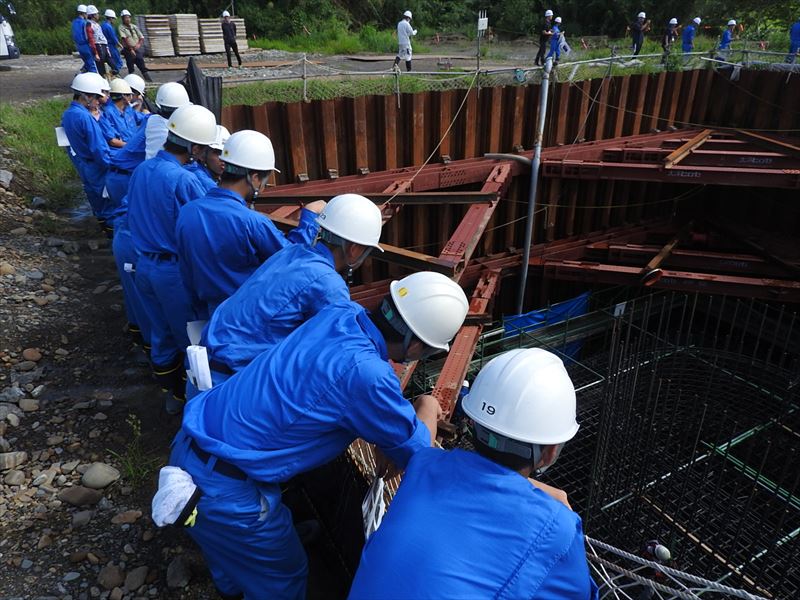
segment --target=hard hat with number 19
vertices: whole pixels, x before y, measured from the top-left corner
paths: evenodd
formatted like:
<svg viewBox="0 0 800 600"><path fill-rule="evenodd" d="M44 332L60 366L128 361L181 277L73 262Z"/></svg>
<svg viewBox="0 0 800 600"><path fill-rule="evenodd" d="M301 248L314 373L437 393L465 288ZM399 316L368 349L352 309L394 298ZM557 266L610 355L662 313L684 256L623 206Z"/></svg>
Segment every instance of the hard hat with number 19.
<svg viewBox="0 0 800 600"><path fill-rule="evenodd" d="M560 358L542 348L512 350L498 356L485 365L476 378L462 402L463 411L478 424L495 433L520 442L544 445L560 444L572 439L580 427L576 421L576 398L573 384Z"/></svg>
<svg viewBox="0 0 800 600"><path fill-rule="evenodd" d="M461 327L469 307L468 301L461 287L443 274L432 272L418 272L390 284L391 297L400 315L413 334L428 346L447 351L451 340Z"/></svg>
<svg viewBox="0 0 800 600"><path fill-rule="evenodd" d="M329 201L318 217L317 221L322 228L345 240L384 251L378 244L380 238L382 226L382 215L380 209L370 200L358 194L348 193L335 196Z"/></svg>

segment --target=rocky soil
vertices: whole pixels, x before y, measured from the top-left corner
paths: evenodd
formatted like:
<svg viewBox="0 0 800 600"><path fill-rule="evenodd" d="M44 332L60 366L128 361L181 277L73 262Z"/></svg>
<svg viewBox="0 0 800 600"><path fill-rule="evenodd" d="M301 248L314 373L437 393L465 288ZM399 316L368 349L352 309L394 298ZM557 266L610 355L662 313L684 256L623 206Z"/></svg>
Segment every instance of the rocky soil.
<svg viewBox="0 0 800 600"><path fill-rule="evenodd" d="M157 529L150 520L150 500L156 488L157 469L166 460L169 443L180 424L178 419L164 414L158 390L141 355L126 336L123 300L108 242L92 220L48 212L45 199L36 200L34 209L24 182L26 175L9 160L9 151L0 147L0 566L0 598L114 599L151 598L212 598L214 592L201 557L183 531Z"/></svg>

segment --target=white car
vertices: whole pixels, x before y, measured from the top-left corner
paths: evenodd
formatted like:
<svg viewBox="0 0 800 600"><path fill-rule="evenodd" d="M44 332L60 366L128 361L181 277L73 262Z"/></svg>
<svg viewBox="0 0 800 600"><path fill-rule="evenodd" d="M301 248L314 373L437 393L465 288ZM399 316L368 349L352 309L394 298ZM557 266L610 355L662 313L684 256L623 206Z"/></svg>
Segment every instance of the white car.
<svg viewBox="0 0 800 600"><path fill-rule="evenodd" d="M15 42L13 30L9 21L0 13L0 60L20 58L20 52ZM12 5L8 3L7 7L10 15L15 15L16 13Z"/></svg>

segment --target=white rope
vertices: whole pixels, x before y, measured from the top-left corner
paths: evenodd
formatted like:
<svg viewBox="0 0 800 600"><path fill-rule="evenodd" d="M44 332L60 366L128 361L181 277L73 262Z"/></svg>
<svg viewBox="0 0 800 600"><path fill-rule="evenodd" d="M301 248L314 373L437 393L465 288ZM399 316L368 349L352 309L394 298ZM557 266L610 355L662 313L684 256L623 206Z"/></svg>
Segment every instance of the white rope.
<svg viewBox="0 0 800 600"><path fill-rule="evenodd" d="M767 600L762 596L754 595L744 590L729 587L707 579L668 567L662 564L648 560L615 547L585 535L586 542L591 546L595 546L644 566L647 566L662 572L697 584L706 587L711 590L730 595L747 600Z"/></svg>

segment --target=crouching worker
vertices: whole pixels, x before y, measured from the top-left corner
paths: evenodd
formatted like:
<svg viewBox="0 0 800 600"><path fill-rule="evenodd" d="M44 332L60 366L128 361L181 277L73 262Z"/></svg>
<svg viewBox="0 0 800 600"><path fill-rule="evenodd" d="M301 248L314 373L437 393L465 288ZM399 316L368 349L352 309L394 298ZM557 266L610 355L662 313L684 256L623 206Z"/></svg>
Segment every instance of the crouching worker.
<svg viewBox="0 0 800 600"><path fill-rule="evenodd" d="M413 455L408 464L400 488L378 530L367 541L350 593L350 599L427 598L493 598L582 599L598 598L598 590L589 573L580 518L569 509L564 493L528 479L555 464L563 445L577 433L575 389L559 357L540 349L512 350L493 359L481 370L463 403L463 410L472 420L475 452L426 448Z"/></svg>
<svg viewBox="0 0 800 600"><path fill-rule="evenodd" d="M194 485L203 490L193 527L186 529L202 551L216 586L224 598L306 598L307 560L287 507L281 503L280 483L331 461L359 437L377 445L398 466L404 468L413 454L432 445L441 409L433 396L421 395L413 405L404 398L389 360L406 361L449 349L448 343L460 328L468 310L468 301L459 285L439 273L421 272L392 283L380 311L373 315L352 301L341 302L328 306L220 386L199 394L185 406L183 424L174 441L170 464L190 474Z"/></svg>
<svg viewBox="0 0 800 600"><path fill-rule="evenodd" d="M232 296L218 307L202 334L202 344L209 352L212 384L218 385L243 368L260 354L281 341L293 331L328 305L351 299L345 276L361 266L373 249L383 252L378 243L382 227L382 212L371 200L356 194L343 194L333 198L318 217L319 235L311 244L291 244L276 253L257 269ZM187 398L191 396L187 384Z"/></svg>

